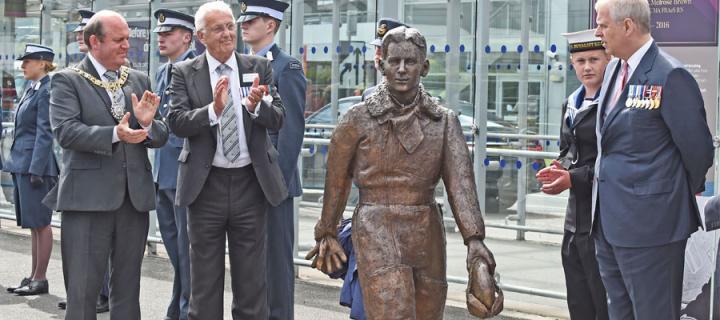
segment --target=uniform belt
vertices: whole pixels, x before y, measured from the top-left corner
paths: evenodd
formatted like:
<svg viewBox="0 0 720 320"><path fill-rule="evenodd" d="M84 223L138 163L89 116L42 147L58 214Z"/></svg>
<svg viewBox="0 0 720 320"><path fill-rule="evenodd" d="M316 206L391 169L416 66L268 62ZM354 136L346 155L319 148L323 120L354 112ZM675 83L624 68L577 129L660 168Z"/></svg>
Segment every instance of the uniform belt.
<svg viewBox="0 0 720 320"><path fill-rule="evenodd" d="M427 205L435 203L434 194L434 190L424 190L420 191L416 190L404 190L379 188L377 189L360 189L359 194L359 203L369 205Z"/></svg>

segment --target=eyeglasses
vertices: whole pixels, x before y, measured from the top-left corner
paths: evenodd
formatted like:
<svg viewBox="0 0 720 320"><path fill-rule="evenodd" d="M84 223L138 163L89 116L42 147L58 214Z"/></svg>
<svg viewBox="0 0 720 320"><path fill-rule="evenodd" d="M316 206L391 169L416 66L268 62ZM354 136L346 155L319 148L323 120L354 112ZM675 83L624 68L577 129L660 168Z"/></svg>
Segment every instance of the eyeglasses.
<svg viewBox="0 0 720 320"><path fill-rule="evenodd" d="M236 27L235 23L227 23L227 24L214 26L208 29L209 32L217 35L222 33L226 30L232 32L236 31Z"/></svg>

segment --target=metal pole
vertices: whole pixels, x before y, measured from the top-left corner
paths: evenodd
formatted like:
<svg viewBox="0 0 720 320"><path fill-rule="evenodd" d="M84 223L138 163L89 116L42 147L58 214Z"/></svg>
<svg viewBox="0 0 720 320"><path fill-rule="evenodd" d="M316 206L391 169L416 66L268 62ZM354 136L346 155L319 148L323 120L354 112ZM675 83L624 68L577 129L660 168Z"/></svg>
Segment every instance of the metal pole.
<svg viewBox="0 0 720 320"><path fill-rule="evenodd" d="M461 15L460 10L460 0L449 0L447 8L447 22L446 31L447 45L451 48L445 55L445 71L446 75L445 84L445 88L447 93L446 101L446 107L451 108L457 108L459 104L459 93L461 84L459 71L460 67L459 56L460 34L460 20L458 17Z"/></svg>
<svg viewBox="0 0 720 320"><path fill-rule="evenodd" d="M530 1L520 1L521 5L521 41L522 51L520 54L520 68L518 88L518 126L520 133L524 133L527 129L527 108L528 80L529 76L528 72L529 52L528 48L529 42L529 32L531 20L529 13ZM526 222L526 203L527 181L528 177L527 172L527 158L523 157L518 158L521 164L517 177L517 205L518 225L524 226ZM525 234L523 230L518 230L516 240L525 240ZM520 150L526 150L527 139L520 139Z"/></svg>
<svg viewBox="0 0 720 320"><path fill-rule="evenodd" d="M720 232L716 231L715 233L715 237L713 255L714 257L713 261L713 265L716 271L711 275L710 288L710 295L709 302L710 300L709 313L709 318L714 319L713 315L715 307L715 289L717 285L718 280L716 276L720 271L717 270L718 260L720 257L720 252L718 247L720 244Z"/></svg>
<svg viewBox="0 0 720 320"><path fill-rule="evenodd" d="M475 136L473 158L475 174L475 181L477 189L480 207L483 214L486 214L486 167L483 162L487 156L486 150L487 132L488 81L488 58L484 51L485 46L489 44L490 0L479 0L477 4L476 25L475 60L475 83L474 106L474 122L477 132Z"/></svg>
<svg viewBox="0 0 720 320"><path fill-rule="evenodd" d="M459 104L460 79L459 70L460 20L460 0L449 0L446 13L447 22L446 31L446 37L450 51L445 53L445 71L446 77L445 81L446 97L441 97L445 99L445 106L451 109L457 108ZM447 201L447 191L443 185L443 203L447 209L443 211L446 217L453 217L452 210ZM447 232L453 232L456 225L454 219L449 219L452 221L446 221L445 228ZM443 44L438 44L442 48Z"/></svg>
<svg viewBox="0 0 720 320"><path fill-rule="evenodd" d="M339 53L337 49L339 48L340 26L341 26L340 7L342 2L338 2L333 5L332 18L332 34L331 57L332 57L331 64L331 82L330 86L331 90L331 108L332 114L331 119L332 123L337 123L338 109L338 100L339 78L340 74L339 65Z"/></svg>

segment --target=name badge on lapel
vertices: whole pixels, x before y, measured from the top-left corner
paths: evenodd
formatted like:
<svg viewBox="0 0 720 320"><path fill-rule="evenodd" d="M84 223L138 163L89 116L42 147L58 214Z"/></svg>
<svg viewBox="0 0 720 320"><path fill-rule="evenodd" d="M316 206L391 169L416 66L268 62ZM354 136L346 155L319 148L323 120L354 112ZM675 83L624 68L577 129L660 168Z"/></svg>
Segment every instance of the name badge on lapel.
<svg viewBox="0 0 720 320"><path fill-rule="evenodd" d="M255 78L259 78L259 74L257 73L244 73L242 76L242 82L241 86L244 87L251 87L253 82Z"/></svg>

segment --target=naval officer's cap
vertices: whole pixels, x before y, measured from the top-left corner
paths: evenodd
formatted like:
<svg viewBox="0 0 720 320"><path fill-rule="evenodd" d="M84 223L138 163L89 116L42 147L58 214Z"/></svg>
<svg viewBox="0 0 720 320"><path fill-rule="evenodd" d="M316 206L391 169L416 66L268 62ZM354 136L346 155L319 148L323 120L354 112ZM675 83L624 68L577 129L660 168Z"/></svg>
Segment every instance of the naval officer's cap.
<svg viewBox="0 0 720 320"><path fill-rule="evenodd" d="M595 29L589 29L581 31L569 33L563 33L562 35L567 39L570 53L582 52L592 50L605 50L601 39L595 36Z"/></svg>

